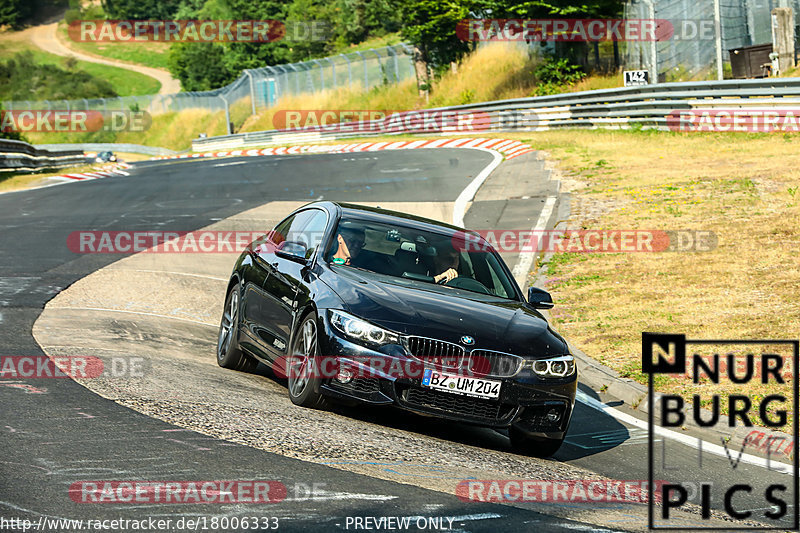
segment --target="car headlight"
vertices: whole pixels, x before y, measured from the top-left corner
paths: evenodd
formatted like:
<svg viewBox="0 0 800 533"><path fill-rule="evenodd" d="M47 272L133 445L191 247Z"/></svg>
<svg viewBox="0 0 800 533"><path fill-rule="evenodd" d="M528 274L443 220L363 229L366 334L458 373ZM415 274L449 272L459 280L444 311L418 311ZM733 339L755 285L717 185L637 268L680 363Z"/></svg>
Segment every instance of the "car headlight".
<svg viewBox="0 0 800 533"><path fill-rule="evenodd" d="M339 310L329 310L329 316L331 324L340 332L352 339L365 344L375 346L379 346L387 344L399 344L400 340L398 335L388 330L381 328L361 319Z"/></svg>
<svg viewBox="0 0 800 533"><path fill-rule="evenodd" d="M573 355L564 355L558 357L528 361L527 364L537 376L548 378L562 378L572 375L575 371L576 367Z"/></svg>

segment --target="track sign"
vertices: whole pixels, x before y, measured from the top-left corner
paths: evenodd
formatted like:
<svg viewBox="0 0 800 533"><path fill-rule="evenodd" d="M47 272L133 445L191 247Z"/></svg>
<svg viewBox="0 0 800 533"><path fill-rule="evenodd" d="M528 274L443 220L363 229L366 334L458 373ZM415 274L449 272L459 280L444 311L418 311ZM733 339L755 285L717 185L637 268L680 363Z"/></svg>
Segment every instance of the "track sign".
<svg viewBox="0 0 800 533"><path fill-rule="evenodd" d="M649 84L649 72L646 70L635 70L631 71L624 71L624 87L645 85Z"/></svg>

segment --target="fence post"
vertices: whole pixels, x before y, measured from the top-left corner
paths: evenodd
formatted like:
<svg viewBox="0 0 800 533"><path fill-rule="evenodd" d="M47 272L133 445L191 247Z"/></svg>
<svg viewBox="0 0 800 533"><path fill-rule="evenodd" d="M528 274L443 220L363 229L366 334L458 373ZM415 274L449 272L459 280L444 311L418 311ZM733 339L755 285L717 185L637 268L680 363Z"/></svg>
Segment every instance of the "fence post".
<svg viewBox="0 0 800 533"><path fill-rule="evenodd" d="M355 52L354 52L361 60L363 66L364 74L364 89L365 91L368 87L368 74L367 70L366 61L364 57L361 52L357 51Z"/></svg>
<svg viewBox="0 0 800 533"><path fill-rule="evenodd" d="M352 72L351 63L349 59L346 55L342 54L340 54L345 60L347 64L348 70L348 77L349 81L348 84L349 88L352 88Z"/></svg>
<svg viewBox="0 0 800 533"><path fill-rule="evenodd" d="M327 57L326 59L327 59L331 66L332 70L332 79L333 87L334 89L338 87L338 84L336 76L335 61L334 63L331 57Z"/></svg>
<svg viewBox="0 0 800 533"><path fill-rule="evenodd" d="M650 41L651 47L651 60L650 71L651 84L657 84L658 82L657 50L657 41L654 39ZM650 20L654 21L656 20L655 11L654 0L644 0L649 6L649 10Z"/></svg>
<svg viewBox="0 0 800 533"><path fill-rule="evenodd" d="M319 68L320 72L321 90L325 90L324 74L324 70L321 65L317 59L312 59L312 62Z"/></svg>
<svg viewBox="0 0 800 533"><path fill-rule="evenodd" d="M225 97L221 94L217 96L223 100L225 106L225 110L226 124L227 134L229 135L233 134L231 126L229 109L228 102Z"/></svg>
<svg viewBox="0 0 800 533"><path fill-rule="evenodd" d="M388 77L381 62L382 57L377 50L373 49L369 49L376 55L377 59L378 70L382 77L379 84L379 85L383 83L383 78L386 78L388 83Z"/></svg>
<svg viewBox="0 0 800 533"><path fill-rule="evenodd" d="M717 80L723 80L722 48L722 34L721 17L720 0L714 0L714 15L715 37L715 45L717 69Z"/></svg>
<svg viewBox="0 0 800 533"><path fill-rule="evenodd" d="M387 47L387 51L392 57L394 62L395 78L395 82L399 82L400 78L399 72L398 61L397 53L394 51L392 47Z"/></svg>
<svg viewBox="0 0 800 533"><path fill-rule="evenodd" d="M248 76L249 82L251 101L252 115L256 115L256 106L255 99L256 99L254 82L251 71L247 69L243 71Z"/></svg>

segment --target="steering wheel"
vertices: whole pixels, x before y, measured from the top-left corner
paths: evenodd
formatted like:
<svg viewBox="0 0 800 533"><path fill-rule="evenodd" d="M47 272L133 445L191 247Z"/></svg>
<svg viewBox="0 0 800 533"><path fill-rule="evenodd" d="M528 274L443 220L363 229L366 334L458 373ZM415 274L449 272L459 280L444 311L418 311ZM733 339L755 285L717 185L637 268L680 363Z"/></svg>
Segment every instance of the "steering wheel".
<svg viewBox="0 0 800 533"><path fill-rule="evenodd" d="M485 294L491 294L488 288L480 282L474 279L466 277L457 277L443 284L455 288L459 288Z"/></svg>

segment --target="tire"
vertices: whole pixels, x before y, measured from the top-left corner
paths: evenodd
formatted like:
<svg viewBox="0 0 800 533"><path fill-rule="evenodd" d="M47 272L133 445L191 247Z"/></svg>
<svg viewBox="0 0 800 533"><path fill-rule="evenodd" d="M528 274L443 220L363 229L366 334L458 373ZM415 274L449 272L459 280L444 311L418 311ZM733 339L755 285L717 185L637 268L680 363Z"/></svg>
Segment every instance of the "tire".
<svg viewBox="0 0 800 533"><path fill-rule="evenodd" d="M304 317L295 333L291 344L289 356L287 360L287 375L289 397L293 404L303 407L321 409L325 408L327 404L319 389L322 380L318 375L314 375L314 367L317 363L319 352L318 334L316 317L313 312Z"/></svg>
<svg viewBox="0 0 800 533"><path fill-rule="evenodd" d="M238 344L239 310L239 284L237 283L231 289L226 298L220 325L217 349L217 362L221 367L233 370L249 372L255 370L258 363L242 351Z"/></svg>
<svg viewBox="0 0 800 533"><path fill-rule="evenodd" d="M531 437L512 426L509 430L509 435L512 448L516 453L529 456L545 458L554 455L562 445L564 439L550 439Z"/></svg>

